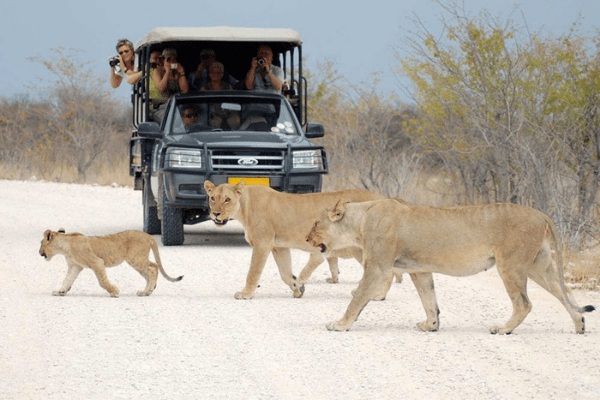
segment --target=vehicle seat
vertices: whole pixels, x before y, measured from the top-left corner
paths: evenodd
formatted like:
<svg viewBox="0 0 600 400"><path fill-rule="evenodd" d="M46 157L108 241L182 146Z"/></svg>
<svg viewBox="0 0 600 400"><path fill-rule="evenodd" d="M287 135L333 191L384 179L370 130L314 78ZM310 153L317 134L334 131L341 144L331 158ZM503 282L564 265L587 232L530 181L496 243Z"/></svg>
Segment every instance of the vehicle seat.
<svg viewBox="0 0 600 400"><path fill-rule="evenodd" d="M247 117L242 124L239 129L241 130L262 131L269 131L270 129L267 119L264 116L252 115Z"/></svg>
<svg viewBox="0 0 600 400"><path fill-rule="evenodd" d="M271 104L251 104L243 112L243 122L240 126L240 130L266 131L270 131L271 126L273 126L273 120L275 116L275 107Z"/></svg>

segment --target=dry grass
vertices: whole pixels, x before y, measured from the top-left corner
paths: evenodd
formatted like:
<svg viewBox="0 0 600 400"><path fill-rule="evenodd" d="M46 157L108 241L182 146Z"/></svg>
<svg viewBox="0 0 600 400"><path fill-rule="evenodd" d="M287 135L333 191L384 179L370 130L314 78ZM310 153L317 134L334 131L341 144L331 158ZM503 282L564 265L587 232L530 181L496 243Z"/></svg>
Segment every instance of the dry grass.
<svg viewBox="0 0 600 400"><path fill-rule="evenodd" d="M569 287L588 290L600 290L600 268L599 264L600 258L600 247L594 248L579 252L575 252L568 250L565 253L565 281Z"/></svg>
<svg viewBox="0 0 600 400"><path fill-rule="evenodd" d="M97 184L102 186L116 184L120 186L133 186L133 179L129 174L129 167L127 159L120 159L110 163L105 162L96 164L88 172L83 182L79 180L76 169L72 166L65 163L61 165L38 167L34 167L25 169L10 165L0 165L0 179L15 180L29 180L31 179L55 182L80 183L89 184Z"/></svg>

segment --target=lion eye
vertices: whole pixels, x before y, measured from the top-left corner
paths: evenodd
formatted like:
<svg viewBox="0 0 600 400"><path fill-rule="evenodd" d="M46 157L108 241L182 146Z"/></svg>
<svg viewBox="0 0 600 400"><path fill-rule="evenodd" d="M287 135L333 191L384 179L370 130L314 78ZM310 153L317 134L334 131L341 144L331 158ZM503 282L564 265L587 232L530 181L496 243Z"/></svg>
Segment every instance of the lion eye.
<svg viewBox="0 0 600 400"><path fill-rule="evenodd" d="M213 195L211 198L210 196L210 201L213 202L215 201L215 199Z"/></svg>
<svg viewBox="0 0 600 400"><path fill-rule="evenodd" d="M229 203L230 202L230 198L226 198L224 202L225 203Z"/></svg>

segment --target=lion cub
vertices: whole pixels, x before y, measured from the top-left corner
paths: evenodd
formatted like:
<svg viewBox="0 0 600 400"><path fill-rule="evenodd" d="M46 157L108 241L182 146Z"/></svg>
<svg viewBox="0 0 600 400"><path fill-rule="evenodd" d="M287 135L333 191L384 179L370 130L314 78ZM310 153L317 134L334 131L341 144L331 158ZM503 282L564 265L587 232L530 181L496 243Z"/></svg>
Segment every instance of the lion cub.
<svg viewBox="0 0 600 400"><path fill-rule="evenodd" d="M137 293L138 296L149 296L155 288L159 270L166 279L172 282L180 281L183 277L173 278L167 275L162 266L157 244L153 237L141 231L127 231L105 236L88 237L80 233L71 233L67 235L62 227L58 232L46 230L41 241L40 255L50 261L54 255L61 254L65 256L68 266L68 271L61 288L52 294L56 296L64 296L70 290L73 283L83 268L90 268L95 274L101 287L107 290L112 297L119 297L119 289L109 282L105 268L118 265L125 261L143 276L147 283L145 289ZM149 253L152 249L156 263L149 260Z"/></svg>

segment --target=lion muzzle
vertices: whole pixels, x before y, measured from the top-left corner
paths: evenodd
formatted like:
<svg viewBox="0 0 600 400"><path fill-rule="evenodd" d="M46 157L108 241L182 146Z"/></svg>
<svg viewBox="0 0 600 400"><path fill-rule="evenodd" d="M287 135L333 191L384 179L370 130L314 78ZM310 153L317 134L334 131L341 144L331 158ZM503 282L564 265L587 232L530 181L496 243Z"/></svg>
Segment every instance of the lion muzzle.
<svg viewBox="0 0 600 400"><path fill-rule="evenodd" d="M219 219L220 213L212 213L211 216L212 221L217 225L222 226L224 226L228 221L228 219Z"/></svg>

